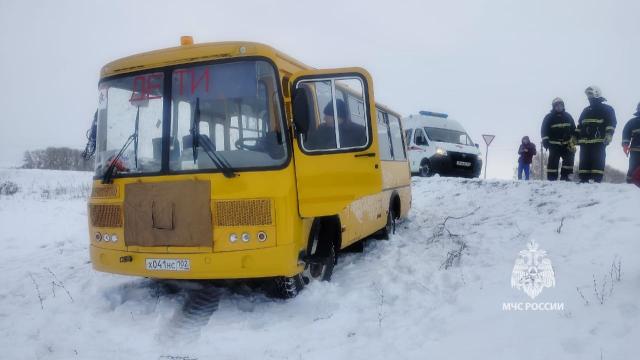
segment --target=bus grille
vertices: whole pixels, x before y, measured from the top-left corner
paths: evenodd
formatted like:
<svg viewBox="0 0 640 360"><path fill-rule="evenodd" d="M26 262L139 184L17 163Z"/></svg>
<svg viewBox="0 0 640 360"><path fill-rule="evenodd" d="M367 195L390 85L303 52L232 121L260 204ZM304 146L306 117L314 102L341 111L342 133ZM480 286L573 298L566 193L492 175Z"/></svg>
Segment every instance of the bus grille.
<svg viewBox="0 0 640 360"><path fill-rule="evenodd" d="M116 197L117 195L117 187L113 185L94 185L92 189L92 192L91 197L96 198L109 198Z"/></svg>
<svg viewBox="0 0 640 360"><path fill-rule="evenodd" d="M90 214L91 222L94 227L122 227L123 224L121 207L118 205L90 205Z"/></svg>
<svg viewBox="0 0 640 360"><path fill-rule="evenodd" d="M213 211L214 225L217 226L256 226L271 225L272 221L271 204L270 200L258 199L254 200L242 200L220 201L215 202Z"/></svg>

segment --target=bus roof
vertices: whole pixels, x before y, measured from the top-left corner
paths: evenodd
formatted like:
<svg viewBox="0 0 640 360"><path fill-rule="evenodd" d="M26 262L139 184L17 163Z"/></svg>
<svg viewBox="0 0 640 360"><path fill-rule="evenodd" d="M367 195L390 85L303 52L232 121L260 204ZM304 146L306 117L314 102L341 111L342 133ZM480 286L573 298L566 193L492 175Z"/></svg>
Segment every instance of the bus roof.
<svg viewBox="0 0 640 360"><path fill-rule="evenodd" d="M272 59L282 71L289 72L311 69L313 68L267 45L253 42L238 42L226 42L204 43L189 45L184 45L136 54L115 60L105 65L101 70L101 78L148 69L181 64L225 58L252 56L265 56Z"/></svg>
<svg viewBox="0 0 640 360"><path fill-rule="evenodd" d="M262 56L272 59L276 64L279 71L289 75L302 70L310 70L314 68L305 64L286 54L268 45L254 42L236 41L220 42L198 43L150 51L132 55L110 62L101 69L101 78L138 71L175 65L227 58ZM400 118L402 116L381 103L376 102L377 107Z"/></svg>

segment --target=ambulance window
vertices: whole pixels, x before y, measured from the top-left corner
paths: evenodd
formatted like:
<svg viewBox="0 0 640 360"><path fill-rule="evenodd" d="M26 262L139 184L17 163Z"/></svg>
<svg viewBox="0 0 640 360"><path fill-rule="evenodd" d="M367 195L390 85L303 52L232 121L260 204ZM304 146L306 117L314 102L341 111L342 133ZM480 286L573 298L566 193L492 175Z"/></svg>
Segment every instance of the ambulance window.
<svg viewBox="0 0 640 360"><path fill-rule="evenodd" d="M406 145L408 146L411 140L412 131L411 129L407 129L406 131L405 129L405 138L407 143Z"/></svg>
<svg viewBox="0 0 640 360"><path fill-rule="evenodd" d="M423 146L427 146L429 145L426 137L422 129L420 128L419 128L415 130L414 135L414 142L416 145Z"/></svg>

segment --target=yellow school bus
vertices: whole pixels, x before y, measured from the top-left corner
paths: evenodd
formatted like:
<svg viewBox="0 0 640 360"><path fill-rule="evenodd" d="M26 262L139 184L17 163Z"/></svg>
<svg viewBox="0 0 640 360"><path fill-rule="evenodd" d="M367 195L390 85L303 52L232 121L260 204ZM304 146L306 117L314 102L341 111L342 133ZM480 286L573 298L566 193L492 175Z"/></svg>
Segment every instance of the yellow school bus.
<svg viewBox="0 0 640 360"><path fill-rule="evenodd" d="M94 269L105 272L162 279L267 279L282 297L294 296L309 280L330 280L338 252L371 235L386 236L395 229L396 220L405 217L411 206L410 178L399 114L375 102L372 77L362 68L315 70L268 46L249 42L194 43L188 36L183 38L180 46L129 56L104 65L101 72L97 113L94 122L95 176L88 208L91 259Z"/></svg>

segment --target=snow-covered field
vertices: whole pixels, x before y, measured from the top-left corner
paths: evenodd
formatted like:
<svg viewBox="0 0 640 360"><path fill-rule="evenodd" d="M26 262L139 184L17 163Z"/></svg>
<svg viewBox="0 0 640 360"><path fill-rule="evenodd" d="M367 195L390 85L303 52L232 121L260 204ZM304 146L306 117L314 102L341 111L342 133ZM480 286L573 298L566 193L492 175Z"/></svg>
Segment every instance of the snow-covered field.
<svg viewBox="0 0 640 360"><path fill-rule="evenodd" d="M11 179L21 187L18 193L0 198L0 359L494 359L636 359L640 337L640 215L640 190L630 185L610 185L444 179L413 179L414 205L410 216L390 241L368 241L365 252L342 255L331 283L312 283L297 298L286 301L270 300L258 291L222 289L219 307L205 326L185 332L175 331L174 314L182 308L183 296L162 291L149 280L93 272L88 261L86 203L90 173L14 170L0 170L0 182ZM555 272L556 287L544 289L535 301L509 284L516 256L533 239L546 251ZM563 311L503 311L503 303L563 303Z"/></svg>

